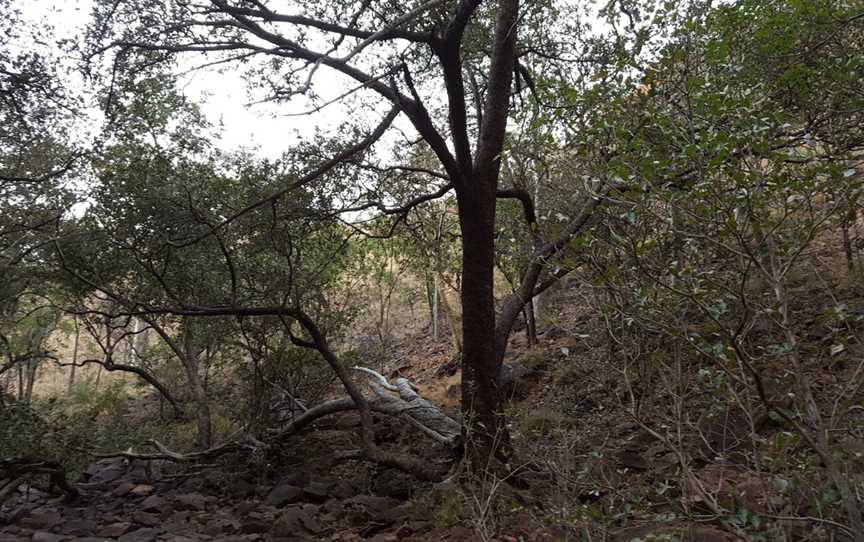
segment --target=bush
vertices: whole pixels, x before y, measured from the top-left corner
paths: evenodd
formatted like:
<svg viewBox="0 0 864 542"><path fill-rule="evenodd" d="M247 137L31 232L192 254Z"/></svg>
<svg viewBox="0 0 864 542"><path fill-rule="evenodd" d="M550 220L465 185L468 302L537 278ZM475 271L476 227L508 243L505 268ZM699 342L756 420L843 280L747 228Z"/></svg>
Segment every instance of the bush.
<svg viewBox="0 0 864 542"><path fill-rule="evenodd" d="M128 417L130 400L127 385L121 381L97 388L91 383L81 381L67 396L35 400L30 405L16 401L0 401L0 457L13 457L28 456L54 460L63 464L72 473L81 472L93 460L95 454L142 447L147 440L157 437L171 447L181 443L188 433L179 424L167 425L159 422L143 423L129 423Z"/></svg>
<svg viewBox="0 0 864 542"><path fill-rule="evenodd" d="M546 407L541 407L524 413L520 418L518 427L523 432L527 434L549 434L556 430L565 430L571 427L574 422L574 420L560 412Z"/></svg>

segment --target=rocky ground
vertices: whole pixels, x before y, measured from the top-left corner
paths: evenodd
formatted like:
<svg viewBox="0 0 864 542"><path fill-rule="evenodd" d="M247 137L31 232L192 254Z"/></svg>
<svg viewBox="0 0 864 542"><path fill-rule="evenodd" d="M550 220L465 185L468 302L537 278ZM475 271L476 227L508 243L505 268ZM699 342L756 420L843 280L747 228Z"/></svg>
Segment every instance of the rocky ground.
<svg viewBox="0 0 864 542"><path fill-rule="evenodd" d="M341 458L339 454L356 446L357 414L347 413L335 417L265 453L222 458L218 464L189 466L157 462L129 461L117 458L103 459L92 465L77 483L83 497L73 502L34 486L21 486L22 491L5 504L11 513L0 519L0 542L119 541L123 542L188 541L394 541L481 540L475 524L440 517L440 510L456 490L455 486L422 484L399 472ZM492 528L497 532L484 538L497 542L580 540L581 534L571 526L558 528L546 517L556 486L548 471L529 472L530 488L499 487L497 498L513 508L508 521ZM629 425L610 448L610 458L596 468L616 477L615 484L641 483L647 472L669 468L661 447ZM625 542L650 534L676 536L683 540L714 542L734 541L738 538L713 527L678 522L674 524L637 523L610 533L606 540ZM376 424L378 441L427 454L428 461L440 460L441 455L409 430L382 419ZM596 487L587 487L568 498L588 503L600 495Z"/></svg>
<svg viewBox="0 0 864 542"><path fill-rule="evenodd" d="M356 447L357 415L346 413L334 417L264 453L223 458L218 464L189 466L156 462L146 463L115 458L101 460L91 466L78 482L83 497L73 503L34 486L25 488L5 506L9 513L0 529L1 542L119 541L124 542L185 541L394 541L481 540L477 527L464 519L465 509L456 512L462 521L439 517L456 486L421 484L402 473L340 458L340 453ZM565 497L573 502L590 504L616 487L643 486L675 465L664 448L632 424L619 425L614 440L607 442L608 458L595 464L596 478L606 480L607 487L588 484ZM572 524L561 528L549 519L557 486L552 474L541 469L529 472L530 488L498 487L496 499L512 508L505 523L489 527L483 538L497 542L582 540L583 536ZM715 527L683 522L667 523L635 522L600 539L625 542L652 534L688 541L725 542L740 539ZM411 431L383 418L376 423L378 441L426 455L429 461L440 460L441 455ZM749 498L757 504L761 488L756 481L736 478L735 472L715 473L711 484L726 484L730 498L736 498L731 489L738 485L751 487ZM536 377L528 385L544 385Z"/></svg>
<svg viewBox="0 0 864 542"><path fill-rule="evenodd" d="M47 542L116 540L129 542L221 540L226 541L288 540L381 541L420 539L434 527L429 513L411 504L412 480L393 472L374 476L374 484L361 465L336 461L335 448L352 442L355 417L349 414L336 419L331 429L319 428L302 441L278 451L282 472L278 474L265 462L273 457L239 458L233 473L224 463L218 468L190 471L171 465L153 464L148 471L142 462L114 458L101 460L90 467L78 484L83 496L73 503L34 487L27 488L7 506L15 511L0 530L2 542L25 541ZM464 529L440 534L441 539L471 539Z"/></svg>

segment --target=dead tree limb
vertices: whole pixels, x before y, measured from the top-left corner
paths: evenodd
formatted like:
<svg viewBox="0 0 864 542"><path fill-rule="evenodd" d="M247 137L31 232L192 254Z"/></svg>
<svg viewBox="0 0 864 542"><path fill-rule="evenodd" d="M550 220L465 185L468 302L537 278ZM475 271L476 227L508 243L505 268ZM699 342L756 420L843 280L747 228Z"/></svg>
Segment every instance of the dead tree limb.
<svg viewBox="0 0 864 542"><path fill-rule="evenodd" d="M10 478L0 481L0 506L2 506L15 492L24 479L23 477L18 477L14 476Z"/></svg>
<svg viewBox="0 0 864 542"><path fill-rule="evenodd" d="M266 447L266 444L254 439L248 438L244 440L231 440L218 446L201 451L186 453L181 453L173 451L157 440L152 438L146 443L156 449L158 453L149 454L141 453L136 453L131 450L95 455L99 459L114 458L123 458L131 460L152 461L169 461L177 463L192 463L204 460L209 460L231 452L258 449Z"/></svg>
<svg viewBox="0 0 864 542"><path fill-rule="evenodd" d="M362 367L352 368L373 378L367 383L374 394L367 401L372 411L403 419L434 440L454 449L458 448L461 443L461 425L416 392L414 386L408 379L399 378L392 384L382 375L370 369ZM354 410L358 408L352 398L339 398L321 403L299 416L276 436L281 437L295 433L322 417L339 412Z"/></svg>
<svg viewBox="0 0 864 542"><path fill-rule="evenodd" d="M49 481L49 489L56 487L65 493L69 500L75 500L80 497L80 493L76 486L67 480L65 468L57 461L25 457L0 459L0 480L10 480L3 486L0 504L13 493L22 479L29 475L48 475Z"/></svg>

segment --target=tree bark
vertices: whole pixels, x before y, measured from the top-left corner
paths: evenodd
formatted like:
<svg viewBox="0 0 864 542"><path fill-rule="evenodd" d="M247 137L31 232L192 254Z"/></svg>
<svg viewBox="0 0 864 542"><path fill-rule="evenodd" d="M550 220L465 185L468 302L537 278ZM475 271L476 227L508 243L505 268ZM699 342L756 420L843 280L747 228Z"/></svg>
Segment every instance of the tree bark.
<svg viewBox="0 0 864 542"><path fill-rule="evenodd" d="M500 456L501 444L509 444L509 437L500 411L501 397L497 382L498 368L495 349L495 314L493 286L495 201L493 190L492 197L478 197L468 202L460 201L460 222L463 238L463 281L461 298L463 310L462 326L463 344L462 367L462 410L467 430L466 443L473 458L484 464L492 454ZM481 186L475 186L478 193Z"/></svg>
<svg viewBox="0 0 864 542"><path fill-rule="evenodd" d="M383 376L369 369L356 367L353 369L373 375L378 380L370 382L370 387L375 395L367 400L370 410L402 418L433 439L454 449L461 445L461 425L445 414L438 408L416 393L407 379L401 378L396 379L394 384L389 384ZM324 402L306 411L291 422L278 436L294 434L322 417L338 412L359 409L353 399L347 397ZM399 393L397 398L392 392Z"/></svg>
<svg viewBox="0 0 864 542"><path fill-rule="evenodd" d="M538 343L536 327L534 300L530 298L523 311L526 324L526 336L528 345L533 347Z"/></svg>
<svg viewBox="0 0 864 542"><path fill-rule="evenodd" d="M490 466L493 457L506 462L510 450L509 435L501 408L501 396L497 380L500 364L496 351L494 287L495 218L498 180L509 109L511 84L515 61L516 32L518 17L518 0L499 0L488 83L475 161L468 170L464 160L459 161L464 173L468 173L456 187L459 219L463 242L462 266L463 278L461 297L463 317L462 408L466 437L466 451L474 464L481 467ZM452 102L455 93L447 92Z"/></svg>
<svg viewBox="0 0 864 542"><path fill-rule="evenodd" d="M189 319L185 318L183 323L184 347L180 359L187 374L195 405L197 428L196 446L201 450L209 449L212 445L212 427L209 403L205 386L199 372L199 358L203 349L195 343L193 332L189 324Z"/></svg>

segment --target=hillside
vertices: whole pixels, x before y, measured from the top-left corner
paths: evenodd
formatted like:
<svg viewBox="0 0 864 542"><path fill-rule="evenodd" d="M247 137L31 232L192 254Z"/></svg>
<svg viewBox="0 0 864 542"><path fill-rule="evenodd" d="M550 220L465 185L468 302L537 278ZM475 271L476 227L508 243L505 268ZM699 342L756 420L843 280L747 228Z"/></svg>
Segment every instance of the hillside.
<svg viewBox="0 0 864 542"><path fill-rule="evenodd" d="M507 388L516 458L512 465L516 485L477 473L467 485L421 483L399 472L339 457L357 448L357 416L349 413L323 419L302 433L260 450L235 452L210 461L171 465L163 460L152 461L154 473L145 473L143 461L102 460L88 468L81 483L84 499L64 505L36 486L6 504L17 510L14 524L3 528L7 541L42 540L95 539L144 540L543 540L629 540L651 536L697 541L843 539L844 531L833 518L841 505L824 468L784 421L765 416L758 404L750 411L716 393L695 395L682 413L675 391L681 382L699 382L713 366L704 357L688 355L671 364L676 352L661 345L647 356L636 342L609 345L607 325L591 302L592 283L574 277L549 294L537 346L528 348L524 331L513 336L506 364L516 376ZM820 317L831 304L843 303L852 314L864 313L861 282L850 279L828 244L811 256L814 274L800 277L789 289L795 301L790 312L804 352L828 349L838 331ZM392 379L399 373L415 382L421 395L457 415L459 370L446 371L453 347L447 336L433 342L427 330L393 340L379 368ZM854 382L864 353L861 343L851 342L840 352L808 360L806 370L820 408L830 409L837 383ZM375 426L378 441L441 460L403 421L381 417ZM848 477L862 475L859 433L851 419L847 430L836 436L831 453L851 454L843 465ZM120 404L122 423L134 423L148 407L146 397L135 394ZM860 334L860 321L841 333ZM769 391L783 401L782 387ZM812 287L817 275L824 288ZM393 314L409 313L397 305ZM396 320L394 328L411 325Z"/></svg>
<svg viewBox="0 0 864 542"><path fill-rule="evenodd" d="M864 542L864 8L859 0L333 0L0 0L0 542L393 540Z"/></svg>

